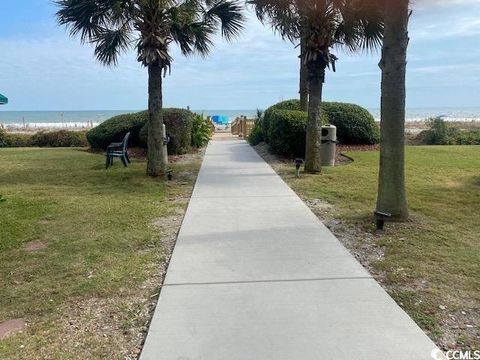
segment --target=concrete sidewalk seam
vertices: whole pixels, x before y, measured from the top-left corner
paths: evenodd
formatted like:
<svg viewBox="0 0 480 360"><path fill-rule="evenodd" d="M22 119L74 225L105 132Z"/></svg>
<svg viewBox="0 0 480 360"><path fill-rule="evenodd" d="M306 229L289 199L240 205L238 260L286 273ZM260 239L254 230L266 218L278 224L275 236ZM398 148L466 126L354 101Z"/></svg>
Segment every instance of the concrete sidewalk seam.
<svg viewBox="0 0 480 360"><path fill-rule="evenodd" d="M214 282L207 282L185 283L166 283L161 287L174 286L191 286L214 285L219 285L242 284L269 283L294 282L300 282L323 281L351 280L372 280L374 277L327 277L325 278L317 278L295 279L276 279L262 280L236 281Z"/></svg>
<svg viewBox="0 0 480 360"><path fill-rule="evenodd" d="M244 196L238 195L240 196L192 196L191 199L233 199L254 198L297 198L297 195L251 195L253 196L248 195Z"/></svg>

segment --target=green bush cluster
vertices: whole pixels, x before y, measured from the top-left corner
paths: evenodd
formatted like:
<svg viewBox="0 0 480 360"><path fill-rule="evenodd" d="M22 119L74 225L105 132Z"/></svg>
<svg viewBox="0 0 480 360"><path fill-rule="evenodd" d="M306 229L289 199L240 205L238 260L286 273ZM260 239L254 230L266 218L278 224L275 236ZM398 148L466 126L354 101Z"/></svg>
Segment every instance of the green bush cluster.
<svg viewBox="0 0 480 360"><path fill-rule="evenodd" d="M176 155L184 154L190 151L192 146L191 141L194 117L194 113L188 110L173 108L163 109L163 120L166 127L167 134L170 139L168 146L168 153ZM148 112L144 111L145 122L140 133L140 146L146 148L147 148L148 131Z"/></svg>
<svg viewBox="0 0 480 360"><path fill-rule="evenodd" d="M253 128L247 140L253 146L254 146L264 141L264 137L262 129L262 122L264 118L263 114L263 110L257 109L257 113L255 123Z"/></svg>
<svg viewBox="0 0 480 360"><path fill-rule="evenodd" d="M307 112L295 110L272 110L271 115L273 120L269 126L269 145L272 151L283 156L301 156L305 155L306 126L308 118Z"/></svg>
<svg viewBox="0 0 480 360"><path fill-rule="evenodd" d="M328 123L337 127L337 133L338 141L342 144L363 145L367 144L368 145L377 144L380 139L379 127L370 113L366 109L354 104L335 102L322 102L322 110Z"/></svg>
<svg viewBox="0 0 480 360"><path fill-rule="evenodd" d="M308 114L300 109L300 101L295 99L281 102L274 105L265 111L264 115L258 122L258 129L256 129L253 137L251 143L255 143L257 139L262 138L268 143L272 150L278 154L286 156L303 156L305 149L306 127L308 120ZM371 114L365 109L357 105L344 103L332 102L322 102L322 124L331 124L337 126L337 136L340 143L345 144L374 144L379 142L379 128Z"/></svg>
<svg viewBox="0 0 480 360"><path fill-rule="evenodd" d="M81 131L76 131L58 130L60 131L42 132L38 132L32 136L32 142L33 146L44 147L82 147L87 146L86 133Z"/></svg>
<svg viewBox="0 0 480 360"><path fill-rule="evenodd" d="M138 113L124 114L112 117L94 128L87 132L87 138L88 142L93 149L106 149L109 144L113 142L121 142L127 132L130 132L130 146L138 146L140 143L139 135L142 128L145 124L148 118L148 114L145 112L140 112Z"/></svg>
<svg viewBox="0 0 480 360"><path fill-rule="evenodd" d="M417 138L422 144L429 145L480 145L480 131L476 130L462 130L453 126L440 117L437 117L426 120L430 128L420 133Z"/></svg>
<svg viewBox="0 0 480 360"><path fill-rule="evenodd" d="M85 132L79 131L58 130L58 131L39 132L34 134L12 133L7 133L2 129L0 132L0 146L9 147L82 147L87 146L87 141Z"/></svg>
<svg viewBox="0 0 480 360"><path fill-rule="evenodd" d="M127 132L131 132L130 142L130 146L147 147L148 131L148 110L136 113L119 115L107 120L87 133L87 138L91 147L95 149L105 149L110 143L121 141ZM171 138L168 147L169 154L183 154L187 152L191 149L192 141L192 131L194 118L194 114L190 111L183 109L168 108L163 110L163 118L167 131L167 135Z"/></svg>
<svg viewBox="0 0 480 360"><path fill-rule="evenodd" d="M247 139L249 143L253 146L257 145L263 141L264 141L263 131L257 121L254 126L250 134Z"/></svg>
<svg viewBox="0 0 480 360"><path fill-rule="evenodd" d="M191 145L195 148L201 148L207 145L211 138L212 134L212 128L210 120L204 117L203 114L195 114L194 116L192 129L191 140Z"/></svg>
<svg viewBox="0 0 480 360"><path fill-rule="evenodd" d="M283 101L272 106L265 111L263 117L259 123L262 130L265 142L269 143L270 137L270 126L275 120L274 114L275 110L286 110L299 111L301 110L300 105L300 101L296 99Z"/></svg>
<svg viewBox="0 0 480 360"><path fill-rule="evenodd" d="M0 128L0 147L25 147L32 146L31 141L32 135L28 134L23 134L9 133L4 130L5 129Z"/></svg>

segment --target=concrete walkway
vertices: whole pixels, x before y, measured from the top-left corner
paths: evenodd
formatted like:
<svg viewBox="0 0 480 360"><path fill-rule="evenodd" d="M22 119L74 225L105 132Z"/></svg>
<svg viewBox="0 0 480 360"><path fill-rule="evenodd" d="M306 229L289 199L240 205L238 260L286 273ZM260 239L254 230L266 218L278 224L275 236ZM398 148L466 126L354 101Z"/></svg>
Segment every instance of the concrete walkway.
<svg viewBox="0 0 480 360"><path fill-rule="evenodd" d="M221 139L210 143L177 242L141 358L145 360L386 360L430 360L434 344L384 291L371 276L341 244L298 197L245 141Z"/></svg>

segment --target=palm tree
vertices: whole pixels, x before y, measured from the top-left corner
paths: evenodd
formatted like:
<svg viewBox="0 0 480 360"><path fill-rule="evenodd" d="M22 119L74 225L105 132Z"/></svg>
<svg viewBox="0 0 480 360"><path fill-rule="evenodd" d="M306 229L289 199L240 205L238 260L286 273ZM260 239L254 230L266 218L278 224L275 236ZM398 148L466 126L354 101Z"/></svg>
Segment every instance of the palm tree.
<svg viewBox="0 0 480 360"><path fill-rule="evenodd" d="M382 212L389 213L397 220L402 220L408 218L408 209L405 185L405 153L405 111L406 89L405 83L406 75L407 51L409 40L408 31L409 13L409 0L384 0L384 13L385 29L382 53L382 58L379 65L382 71L381 98L381 135L379 184L377 202L377 210Z"/></svg>
<svg viewBox="0 0 480 360"><path fill-rule="evenodd" d="M308 111L309 92L308 79L308 70L302 59L302 55L305 51L305 41L300 38L300 57L299 55L300 61L300 74L299 79L300 77L299 85L300 103L300 107L302 111Z"/></svg>
<svg viewBox="0 0 480 360"><path fill-rule="evenodd" d="M304 42L304 49L302 49L301 58L308 71L309 100L308 105L308 118L306 144L305 171L313 173L321 172L320 149L321 121L321 101L326 69L331 67L335 72L335 64L337 57L331 52L335 48L344 48L349 51L370 50L380 47L383 33L383 22L381 10L377 5L377 0L248 0L248 3L254 6L258 17L262 22L267 23L285 39L295 42Z"/></svg>
<svg viewBox="0 0 480 360"><path fill-rule="evenodd" d="M162 78L170 70L172 59L170 51L172 43L178 45L185 56L196 52L206 57L213 45L213 37L218 29L228 41L238 36L243 27L244 19L238 0L55 0L59 9L56 15L59 24L69 27L71 36L79 35L82 43L92 43L95 47L94 52L98 61L106 65L116 65L120 54L131 47L135 47L138 55L138 61L148 69L149 122L147 174L151 176L163 176L166 171L166 164L163 152L163 143L165 136L163 132L162 99Z"/></svg>

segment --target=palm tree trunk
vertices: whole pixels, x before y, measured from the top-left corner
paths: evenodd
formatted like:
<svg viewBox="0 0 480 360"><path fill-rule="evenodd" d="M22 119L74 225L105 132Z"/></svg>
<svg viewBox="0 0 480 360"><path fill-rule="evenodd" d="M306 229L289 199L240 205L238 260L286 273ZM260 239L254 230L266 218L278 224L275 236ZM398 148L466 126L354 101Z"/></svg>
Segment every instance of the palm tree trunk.
<svg viewBox="0 0 480 360"><path fill-rule="evenodd" d="M406 77L407 51L409 39L408 34L408 21L409 15L408 0L385 0L385 32L380 66L382 70L381 99L381 135L379 184L376 210L392 214L393 219L402 220L408 218L408 210L405 183L405 131Z"/></svg>
<svg viewBox="0 0 480 360"><path fill-rule="evenodd" d="M164 158L164 147L163 143L165 135L163 129L163 117L162 108L163 104L162 91L162 69L157 61L155 63L148 66L149 84L148 83L149 106L148 146L147 159L147 175L155 177L165 175L167 165Z"/></svg>
<svg viewBox="0 0 480 360"><path fill-rule="evenodd" d="M302 111L308 111L309 90L308 83L308 69L305 63L303 56L305 52L305 43L302 37L300 44L301 51L300 58L300 82L299 86L300 102L300 107Z"/></svg>
<svg viewBox="0 0 480 360"><path fill-rule="evenodd" d="M321 169L320 147L321 143L321 106L323 86L325 78L325 72L326 66L318 61L314 61L308 64L308 68L309 76L308 80L309 84L309 95L308 118L306 137L305 166L305 171L308 173L319 173Z"/></svg>

